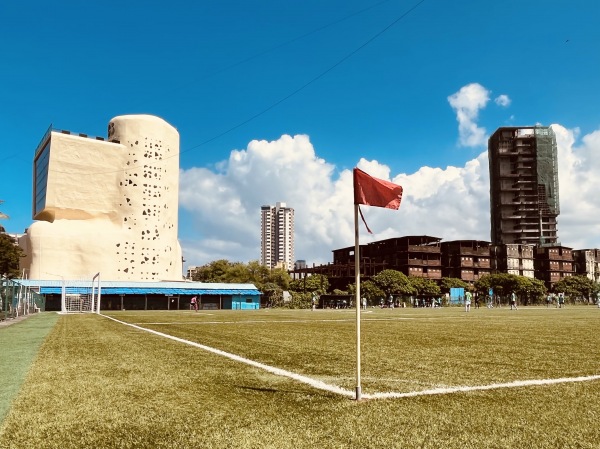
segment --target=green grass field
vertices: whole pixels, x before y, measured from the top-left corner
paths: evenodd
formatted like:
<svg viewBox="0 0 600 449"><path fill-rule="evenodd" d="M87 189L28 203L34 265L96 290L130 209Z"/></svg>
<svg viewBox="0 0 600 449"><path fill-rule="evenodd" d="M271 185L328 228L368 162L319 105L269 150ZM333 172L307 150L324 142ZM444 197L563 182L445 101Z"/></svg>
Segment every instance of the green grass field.
<svg viewBox="0 0 600 449"><path fill-rule="evenodd" d="M506 384L504 388L364 400L360 401L177 341L95 315L60 315L42 344L0 427L0 448L437 448L599 448L600 438L600 310L589 305L562 309L530 307L517 310L483 308L466 313L460 308L426 309L370 309L362 315L362 389L365 396L381 393L417 393L435 389ZM355 310L261 310L257 311L109 312L110 317L252 360L354 392L356 363ZM27 323L46 319L43 314L0 330L0 343ZM561 383L521 386L517 382L562 379ZM589 377L583 381L569 382L569 378Z"/></svg>

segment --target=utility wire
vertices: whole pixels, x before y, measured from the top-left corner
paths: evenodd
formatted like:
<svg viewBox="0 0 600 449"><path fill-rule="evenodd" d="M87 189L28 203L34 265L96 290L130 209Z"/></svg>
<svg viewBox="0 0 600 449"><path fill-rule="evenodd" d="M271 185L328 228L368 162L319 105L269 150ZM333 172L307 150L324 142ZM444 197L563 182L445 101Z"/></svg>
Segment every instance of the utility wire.
<svg viewBox="0 0 600 449"><path fill-rule="evenodd" d="M418 8L418 7L427 0L420 0L389 24L366 41L313 78L287 95L273 103L269 106L239 123L216 135L198 144L181 151L176 155L165 157L161 160L169 159L191 151L210 143L220 138L245 125L268 112L297 94L319 80L370 44ZM93 173L96 174L106 174L130 171L142 167L140 165L112 171ZM63 171L51 170L57 173L69 173Z"/></svg>
<svg viewBox="0 0 600 449"><path fill-rule="evenodd" d="M211 142L241 127L268 112L314 83L320 79L367 46L411 13L426 0L421 0L387 26L358 47L339 60L331 66L303 85L292 92L256 114L221 133L205 141L180 152L180 154L186 153Z"/></svg>

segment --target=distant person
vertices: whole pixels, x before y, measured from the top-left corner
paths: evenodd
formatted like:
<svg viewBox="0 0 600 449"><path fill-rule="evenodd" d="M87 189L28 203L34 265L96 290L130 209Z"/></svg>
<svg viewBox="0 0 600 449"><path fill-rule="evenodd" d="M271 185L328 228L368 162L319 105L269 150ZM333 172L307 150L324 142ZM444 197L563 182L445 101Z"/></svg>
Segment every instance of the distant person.
<svg viewBox="0 0 600 449"><path fill-rule="evenodd" d="M367 301L366 297L363 297L362 300L362 306L363 310L366 310L367 308Z"/></svg>
<svg viewBox="0 0 600 449"><path fill-rule="evenodd" d="M197 313L198 309L197 297L195 296L191 298L190 304L190 308L192 311L192 309L196 311Z"/></svg>
<svg viewBox="0 0 600 449"><path fill-rule="evenodd" d="M565 299L564 297L564 293L560 292L558 296L558 302L557 307L559 308L563 308Z"/></svg>
<svg viewBox="0 0 600 449"><path fill-rule="evenodd" d="M478 309L479 309L480 305L479 295L477 294L475 294L475 308Z"/></svg>
<svg viewBox="0 0 600 449"><path fill-rule="evenodd" d="M547 304L547 308L549 308L552 302L553 298L551 293L550 292L547 296L546 300Z"/></svg>
<svg viewBox="0 0 600 449"><path fill-rule="evenodd" d="M510 310L518 310L517 305L515 292L512 292L510 298Z"/></svg>
<svg viewBox="0 0 600 449"><path fill-rule="evenodd" d="M465 311L467 312L471 311L470 310L472 295L470 291L467 291L465 294Z"/></svg>

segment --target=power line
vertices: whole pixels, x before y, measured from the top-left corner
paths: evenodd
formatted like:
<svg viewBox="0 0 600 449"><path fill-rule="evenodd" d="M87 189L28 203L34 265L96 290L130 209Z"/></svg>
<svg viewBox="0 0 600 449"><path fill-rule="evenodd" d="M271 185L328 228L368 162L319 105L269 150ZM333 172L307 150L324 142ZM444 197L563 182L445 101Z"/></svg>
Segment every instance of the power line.
<svg viewBox="0 0 600 449"><path fill-rule="evenodd" d="M198 144L181 151L176 155L165 157L161 160L166 160L194 150L220 138L245 125L275 108L319 80L366 47L418 8L418 7L427 0L420 0L385 27L359 46L347 54L332 65L290 93L255 114L222 132ZM130 171L141 167L134 166L129 168L103 172L98 172L93 174L106 174ZM51 170L56 173L70 173L65 171ZM386 2L380 2L379 5ZM346 19L341 19L339 22Z"/></svg>

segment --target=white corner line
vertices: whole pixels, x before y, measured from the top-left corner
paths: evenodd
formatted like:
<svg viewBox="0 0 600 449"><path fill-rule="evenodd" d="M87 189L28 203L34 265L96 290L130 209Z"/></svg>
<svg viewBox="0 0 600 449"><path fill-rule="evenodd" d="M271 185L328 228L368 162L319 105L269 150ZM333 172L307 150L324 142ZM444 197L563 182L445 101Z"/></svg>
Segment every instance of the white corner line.
<svg viewBox="0 0 600 449"><path fill-rule="evenodd" d="M122 321L106 315L101 315L118 323L125 325L185 344L196 347L215 354L258 368L279 376L290 378L309 385L315 388L348 397L355 397L355 392L341 388L337 386L328 384L324 382L289 371L267 365L230 353L214 348L191 341L129 323Z"/></svg>
<svg viewBox="0 0 600 449"><path fill-rule="evenodd" d="M290 378L318 389L334 393L345 397L354 398L355 392L302 375L261 363L230 353L191 341L160 332L137 325L125 322L106 315L100 315L104 317L124 325L128 326L201 349L266 371L279 376ZM362 399L394 399L415 397L420 396L450 394L463 392L480 391L507 388L513 388L559 384L600 380L600 375L592 375L567 378L545 379L535 379L475 386L463 386L439 388L409 392L386 392L367 394L362 394Z"/></svg>
<svg viewBox="0 0 600 449"><path fill-rule="evenodd" d="M399 393L391 392L368 394L363 394L363 398L372 399L403 398L429 395L452 394L452 393L478 391L506 388L512 388L547 385L566 383L583 382L587 381L600 380L600 375L592 375L569 378L543 379L535 379L509 382L505 383L496 383L487 385L471 386L463 386L440 388L419 391Z"/></svg>

